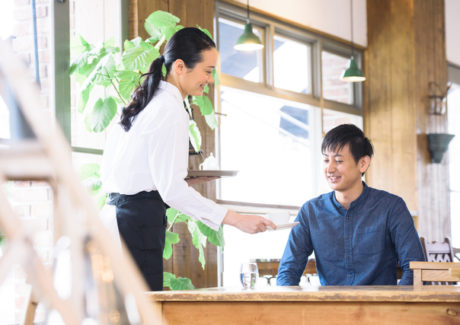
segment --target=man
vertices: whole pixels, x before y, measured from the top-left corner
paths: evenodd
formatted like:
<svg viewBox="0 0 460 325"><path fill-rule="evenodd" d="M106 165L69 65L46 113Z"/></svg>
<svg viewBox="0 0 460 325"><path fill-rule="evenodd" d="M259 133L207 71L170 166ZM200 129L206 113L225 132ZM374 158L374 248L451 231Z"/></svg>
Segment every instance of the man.
<svg viewBox="0 0 460 325"><path fill-rule="evenodd" d="M304 270L309 256L314 250L319 278L322 285L393 285L397 284L396 271L399 262L403 272L399 285L410 285L413 281L413 273L409 267L409 261L425 261L423 250L411 216L403 200L399 197L390 193L368 187L361 179L370 164L373 153L373 147L362 131L354 125L344 124L333 129L327 133L322 143L322 151L324 158L324 169L326 180L333 191L306 202L300 210L296 219L301 223L292 229L278 271L277 284L282 286L297 285Z"/></svg>

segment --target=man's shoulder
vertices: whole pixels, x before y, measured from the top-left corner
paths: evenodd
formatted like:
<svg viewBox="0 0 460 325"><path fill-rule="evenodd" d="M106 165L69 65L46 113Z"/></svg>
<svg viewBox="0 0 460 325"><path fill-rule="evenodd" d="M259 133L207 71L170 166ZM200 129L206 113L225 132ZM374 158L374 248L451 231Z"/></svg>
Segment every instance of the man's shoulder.
<svg viewBox="0 0 460 325"><path fill-rule="evenodd" d="M400 202L404 203L404 200L399 196L384 190L368 187L369 195L370 198L376 200L380 201L380 200L393 203Z"/></svg>
<svg viewBox="0 0 460 325"><path fill-rule="evenodd" d="M333 192L329 192L320 195L307 201L302 205L302 209L311 207L315 207L322 206L331 200L331 196Z"/></svg>
<svg viewBox="0 0 460 325"><path fill-rule="evenodd" d="M402 198L401 197L397 195L384 190L382 190L375 188L368 186L369 194L375 197L378 197L393 200L402 200Z"/></svg>

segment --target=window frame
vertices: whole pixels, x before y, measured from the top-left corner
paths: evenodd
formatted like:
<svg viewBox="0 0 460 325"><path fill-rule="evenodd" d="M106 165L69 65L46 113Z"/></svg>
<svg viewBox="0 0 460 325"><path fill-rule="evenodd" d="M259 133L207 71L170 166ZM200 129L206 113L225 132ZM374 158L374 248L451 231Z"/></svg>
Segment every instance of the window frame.
<svg viewBox="0 0 460 325"><path fill-rule="evenodd" d="M69 1L65 1L67 2L54 4L54 14L52 17L52 24L51 33L54 34L52 37L51 51L56 53L52 59L55 67L54 72L55 83L52 88L52 97L54 98L56 105L51 107L54 111L56 121L63 131L73 152L103 156L103 150L98 148L77 146L72 145L71 137L72 133L71 131L73 126L71 120L71 89L70 76L67 69L70 65L70 12ZM117 42L121 48L124 40L129 38L129 0L116 0L118 24ZM57 48L64 48L63 53L57 56ZM60 26L60 28L54 28L54 26Z"/></svg>
<svg viewBox="0 0 460 325"><path fill-rule="evenodd" d="M216 111L221 114L220 85L224 86L301 103L317 107L322 111L326 109L363 117L362 83L353 83L353 105L322 98L322 63L321 56L323 50L342 56L349 57L353 53L358 66L362 66L363 52L357 48L352 49L351 45L320 34L305 27L301 28L279 20L275 17L260 14L256 12L250 12L250 21L254 26L265 29L263 42L265 46L262 50L264 59L263 71L264 81L256 83L220 72L220 84L215 87ZM311 94L307 94L274 87L274 38L276 34L311 46ZM223 1L215 0L214 31L218 49L220 48L219 29L219 19L221 18L243 24L247 21L247 13L246 9ZM241 207L243 211L247 211L249 207L285 209L292 210L294 206L261 204L246 202L239 202L217 199L217 202L236 208ZM217 156L220 162L220 140L221 136L220 129L216 130L216 148ZM221 185L219 181L216 190L220 192ZM322 112L320 121L322 129ZM313 119L313 123L317 123L317 119ZM219 122L222 117L219 114ZM320 163L320 157L317 162Z"/></svg>

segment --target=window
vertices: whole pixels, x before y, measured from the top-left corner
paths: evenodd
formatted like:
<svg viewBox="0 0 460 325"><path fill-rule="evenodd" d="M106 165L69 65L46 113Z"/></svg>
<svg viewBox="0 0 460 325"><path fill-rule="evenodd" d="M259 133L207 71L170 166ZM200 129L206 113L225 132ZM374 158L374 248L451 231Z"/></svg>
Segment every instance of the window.
<svg viewBox="0 0 460 325"><path fill-rule="evenodd" d="M322 72L323 94L324 98L334 101L352 105L354 103L353 88L353 84L341 81L341 76L344 70L348 67L349 61L349 57L340 55L324 50L322 52Z"/></svg>
<svg viewBox="0 0 460 325"><path fill-rule="evenodd" d="M243 33L244 27L244 23L238 22L228 19L221 19L219 22L219 31L218 40L220 40L219 45L221 65L221 72L233 76L246 80L256 82L263 82L263 54L260 52L247 52L237 51L232 47L237 41L238 37ZM260 39L264 39L263 30L253 25L253 31Z"/></svg>
<svg viewBox="0 0 460 325"><path fill-rule="evenodd" d="M274 47L273 51L274 63L274 85L275 87L289 90L301 93L310 94L312 93L312 88L311 53L311 48L310 44L287 38L277 34L274 37Z"/></svg>
<svg viewBox="0 0 460 325"><path fill-rule="evenodd" d="M460 172L458 168L460 161L460 133L458 127L460 124L460 113L458 109L460 106L460 67L449 66L449 80L451 83L451 88L449 91L447 99L448 103L448 123L449 133L454 134L455 136L449 145L449 161L450 193L451 217L451 231L452 245L455 247L460 247Z"/></svg>
<svg viewBox="0 0 460 325"><path fill-rule="evenodd" d="M283 211L288 212L292 221L300 207L305 201L330 190L323 176L320 148L323 133L342 123L353 123L362 129L361 90L359 85L342 82L340 78L348 63L351 51L348 46L316 34L255 13L251 13L251 19L264 44L264 49L250 54L236 52L232 47L241 33L246 19L246 12L226 3L216 2L216 35L221 58L221 69L220 84L217 88L219 102L215 105L220 111L220 123L216 138L220 168L224 170L238 170L238 176L221 179L218 184L217 200L238 211L261 214ZM280 259L289 233L289 229L249 236L229 227L223 227L226 244L225 251L220 257L223 265L221 276L224 286L239 285L239 265L250 259ZM361 54L356 50L355 60L360 64ZM320 100L322 86L324 101Z"/></svg>
<svg viewBox="0 0 460 325"><path fill-rule="evenodd" d="M70 28L71 59L75 58L75 50L80 42L80 36L93 45L97 46L108 40L113 40L114 43L120 39L119 28L114 28L113 24L119 25L118 18L118 8L107 0L100 1L95 6L94 1L84 0L72 0L70 3ZM78 104L80 91L80 87L72 78L71 83L71 117L70 124L71 144L74 150L82 152L97 152L101 154L106 140L106 132L96 133L88 131L85 125L84 120L85 112L87 112L93 107L98 97L105 96L105 92L111 91L110 87L106 90L97 86L93 88L90 98L83 113L78 111Z"/></svg>
<svg viewBox="0 0 460 325"><path fill-rule="evenodd" d="M311 183L315 176L313 170L315 166L314 157L315 150L313 146L317 132L317 128L318 111L311 106L302 103L284 100L275 97L262 95L243 90L221 86L221 110L226 117L222 119L220 127L220 145L222 149L220 153L221 168L225 170L239 170L238 177L227 178L222 180L220 197L232 201L288 205L298 205L306 198L314 195ZM293 183L292 179L310 180L311 181Z"/></svg>

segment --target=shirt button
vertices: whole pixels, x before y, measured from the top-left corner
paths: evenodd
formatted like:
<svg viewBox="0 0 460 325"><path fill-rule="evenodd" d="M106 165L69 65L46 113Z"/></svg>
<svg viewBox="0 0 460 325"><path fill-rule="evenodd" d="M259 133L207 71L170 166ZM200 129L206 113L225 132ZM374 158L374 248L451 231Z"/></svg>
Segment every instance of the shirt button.
<svg viewBox="0 0 460 325"><path fill-rule="evenodd" d="M348 255L345 257L348 259L350 259L350 256Z"/></svg>
<svg viewBox="0 0 460 325"><path fill-rule="evenodd" d="M352 274L348 274L348 277L352 277Z"/></svg>

